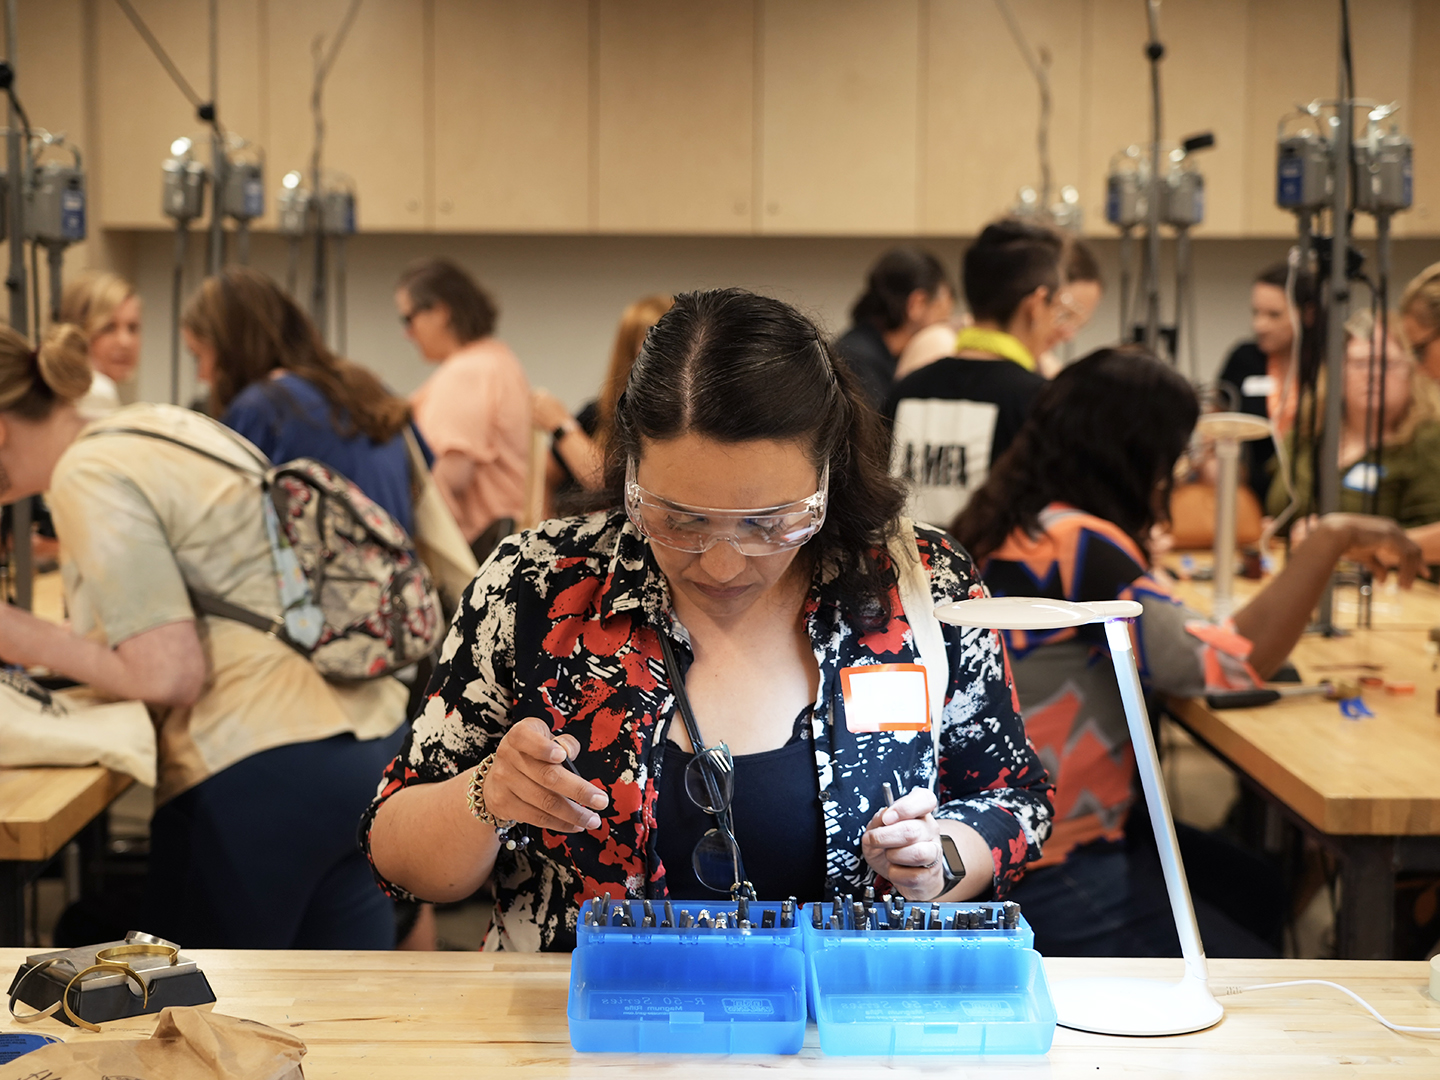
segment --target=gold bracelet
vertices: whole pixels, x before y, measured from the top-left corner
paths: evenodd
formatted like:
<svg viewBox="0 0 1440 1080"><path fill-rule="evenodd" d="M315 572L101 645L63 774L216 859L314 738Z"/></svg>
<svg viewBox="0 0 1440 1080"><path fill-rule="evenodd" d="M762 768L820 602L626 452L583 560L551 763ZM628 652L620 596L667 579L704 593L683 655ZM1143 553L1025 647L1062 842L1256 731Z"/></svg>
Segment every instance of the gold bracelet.
<svg viewBox="0 0 1440 1080"><path fill-rule="evenodd" d="M498 818L486 808L483 787L486 776L495 759L494 753L484 759L474 768L467 790L467 806L472 816L484 823L493 827L498 831L514 827L516 821Z"/></svg>

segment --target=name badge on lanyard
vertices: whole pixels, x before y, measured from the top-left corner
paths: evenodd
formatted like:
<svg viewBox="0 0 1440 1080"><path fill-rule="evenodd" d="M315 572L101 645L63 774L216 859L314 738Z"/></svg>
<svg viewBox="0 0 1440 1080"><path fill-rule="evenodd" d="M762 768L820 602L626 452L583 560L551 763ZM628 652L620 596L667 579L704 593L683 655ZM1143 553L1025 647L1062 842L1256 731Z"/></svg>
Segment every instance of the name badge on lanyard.
<svg viewBox="0 0 1440 1080"><path fill-rule="evenodd" d="M1277 381L1270 375L1251 375L1244 379L1241 386L1241 392L1244 397L1267 397L1278 389Z"/></svg>
<svg viewBox="0 0 1440 1080"><path fill-rule="evenodd" d="M1361 462L1353 466L1347 473L1342 482L1342 486L1349 490L1364 493L1369 493L1376 490L1379 481L1385 477L1385 468L1371 463Z"/></svg>
<svg viewBox="0 0 1440 1080"><path fill-rule="evenodd" d="M852 733L869 733L889 731L929 731L929 702L927 673L923 665L903 663L854 666L841 669L840 677L846 727Z"/></svg>

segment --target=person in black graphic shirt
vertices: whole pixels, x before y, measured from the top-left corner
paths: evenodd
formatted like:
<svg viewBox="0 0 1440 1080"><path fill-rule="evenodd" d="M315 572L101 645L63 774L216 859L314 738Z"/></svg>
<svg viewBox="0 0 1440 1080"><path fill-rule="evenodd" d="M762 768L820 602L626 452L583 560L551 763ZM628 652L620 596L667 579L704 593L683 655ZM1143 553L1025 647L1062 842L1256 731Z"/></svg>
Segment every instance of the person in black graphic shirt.
<svg viewBox="0 0 1440 1080"><path fill-rule="evenodd" d="M902 349L919 330L950 319L954 305L954 289L942 265L933 254L916 248L896 248L883 253L867 275L866 289L851 309L852 327L835 342L834 349L857 379L868 404L879 410L893 384L897 362Z"/></svg>
<svg viewBox="0 0 1440 1080"><path fill-rule="evenodd" d="M1007 219L988 226L963 257L963 291L975 323L957 334L956 355L933 362L898 382L886 402L883 413L893 424L891 472L910 483L909 515L914 519L944 525L963 508L970 494L984 483L991 465L1008 447L1045 380L1036 369L1036 358L1058 342L1065 326L1060 303L1062 240L1050 229Z"/></svg>

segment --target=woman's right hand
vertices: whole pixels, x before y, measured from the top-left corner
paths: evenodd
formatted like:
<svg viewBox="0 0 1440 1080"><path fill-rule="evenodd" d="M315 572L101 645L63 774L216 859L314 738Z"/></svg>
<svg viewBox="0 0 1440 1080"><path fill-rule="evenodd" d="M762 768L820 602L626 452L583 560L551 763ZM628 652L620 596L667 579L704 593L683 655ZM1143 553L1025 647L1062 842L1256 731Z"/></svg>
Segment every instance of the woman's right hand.
<svg viewBox="0 0 1440 1080"><path fill-rule="evenodd" d="M1420 571L1423 561L1421 548L1396 522L1388 518L1352 513L1330 513L1321 518L1313 532L1323 529L1334 532L1341 538L1345 557L1366 566L1382 582L1391 568L1397 571L1400 588L1409 588Z"/></svg>
<svg viewBox="0 0 1440 1080"><path fill-rule="evenodd" d="M483 794L486 809L496 817L528 823L555 832L569 833L599 828L601 822L597 813L610 803L605 792L568 770L564 763L579 753L579 742L569 735L554 736L547 724L537 718L527 718L513 725L501 741L484 781Z"/></svg>

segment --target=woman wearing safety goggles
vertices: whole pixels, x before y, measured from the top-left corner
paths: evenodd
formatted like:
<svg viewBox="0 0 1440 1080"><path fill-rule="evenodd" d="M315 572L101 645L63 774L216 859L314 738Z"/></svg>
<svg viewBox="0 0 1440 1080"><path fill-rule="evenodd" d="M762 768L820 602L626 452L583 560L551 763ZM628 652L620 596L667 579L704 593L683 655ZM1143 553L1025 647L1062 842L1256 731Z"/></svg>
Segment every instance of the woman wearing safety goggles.
<svg viewBox="0 0 1440 1080"><path fill-rule="evenodd" d="M820 899L873 887L919 901L1003 897L1047 834L1051 812L1045 771L1026 740L997 634L933 624L943 643L938 666L922 662L902 602L898 559L918 557L925 605L982 593L971 559L940 531L899 520L904 493L887 474L881 424L811 322L783 303L735 289L682 295L649 334L617 407L606 473L615 509L551 522L504 542L473 583L444 647L427 703L361 828L378 877L392 895L437 900L461 899L488 883L496 896L496 918L486 948L573 949L577 910L590 897Z"/></svg>

